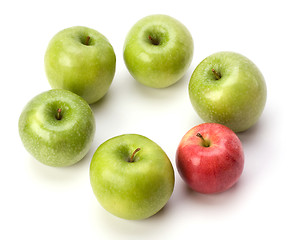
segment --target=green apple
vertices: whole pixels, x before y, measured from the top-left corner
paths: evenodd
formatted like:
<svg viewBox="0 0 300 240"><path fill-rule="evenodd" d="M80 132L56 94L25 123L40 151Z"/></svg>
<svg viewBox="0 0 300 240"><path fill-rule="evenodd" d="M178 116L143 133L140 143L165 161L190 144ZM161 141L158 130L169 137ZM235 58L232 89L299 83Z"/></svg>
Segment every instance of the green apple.
<svg viewBox="0 0 300 240"><path fill-rule="evenodd" d="M22 112L19 119L19 134L26 150L39 161L47 165L57 167L68 166L74 164L82 159L89 150L93 140L95 131L95 121L93 113L87 102L79 96L67 90L61 89L54 89L42 93L33 98L25 107Z"/></svg>
<svg viewBox="0 0 300 240"><path fill-rule="evenodd" d="M193 54L193 40L191 34L185 26L177 20L169 16L163 15L150 15L140 20L132 27L127 36L124 45L124 51L123 55L125 63L130 73L134 79L147 86L155 88L162 88L170 86L182 78L189 66L191 62Z"/></svg>
<svg viewBox="0 0 300 240"><path fill-rule="evenodd" d="M171 163L165 152L155 143L151 140L143 136L135 134L126 134L112 138L101 144L94 154L90 166L90 180L92 188L96 197L102 206L110 213L121 218L134 220L147 218L153 215L163 208L169 199L173 191L174 185L174 171Z"/></svg>
<svg viewBox="0 0 300 240"><path fill-rule="evenodd" d="M232 52L218 52L207 57L197 66L192 75L189 84L189 94L191 102L194 108L203 121L219 123L227 126L236 132L245 131L257 122L262 113L265 106L267 93L266 83L262 74L255 64L243 55Z"/></svg>
<svg viewBox="0 0 300 240"><path fill-rule="evenodd" d="M65 29L57 33L51 40L46 51L44 59L46 75L52 88L56 88L69 90L81 96L90 104L95 102L102 98L107 92L112 82L115 73L116 57L113 48L107 39L101 34L95 30L86 27L78 26Z"/></svg>

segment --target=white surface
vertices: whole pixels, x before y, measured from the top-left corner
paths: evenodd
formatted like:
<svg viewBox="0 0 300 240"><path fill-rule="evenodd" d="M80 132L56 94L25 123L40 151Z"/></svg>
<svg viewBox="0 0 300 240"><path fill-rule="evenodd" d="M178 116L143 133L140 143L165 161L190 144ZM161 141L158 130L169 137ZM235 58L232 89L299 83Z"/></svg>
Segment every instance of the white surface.
<svg viewBox="0 0 300 240"><path fill-rule="evenodd" d="M0 47L1 69L1 113L0 135L1 141L0 182L1 186L0 209L0 239L140 239L191 239L240 239L299 239L299 174L300 163L298 141L300 132L298 118L300 96L299 91L299 26L300 18L296 5L297 1L177 1L56 1L21 1L1 1L0 7L1 41ZM43 59L48 42L59 30L76 25L82 25L96 29L107 37L113 46L117 57L116 75L107 97L92 106L96 118L97 130L91 150L81 162L74 166L66 168L52 168L40 164L25 151L18 135L18 118L25 104L36 95L50 88L44 72ZM239 183L227 192L215 195L201 195L187 189L177 172L175 164L175 153L178 143L186 131L201 121L193 110L188 97L187 87L190 76L199 62L209 55L220 50L236 51L250 58L260 69L265 77L268 89L268 96L266 108L257 125L246 132L238 135L242 141L245 153L245 169ZM173 195L164 209L156 215L144 221L126 221L113 216L104 210L96 200L89 183L89 164L94 152L100 144L109 138L123 133L136 133L144 135L158 143L166 152L172 161L176 175L176 183ZM175 85L166 89L156 90L145 87L134 81L126 69L122 56L123 43L127 33L134 23L142 17L155 13L163 13L175 17L187 26L193 36L195 47L194 57L191 66L183 79Z"/></svg>

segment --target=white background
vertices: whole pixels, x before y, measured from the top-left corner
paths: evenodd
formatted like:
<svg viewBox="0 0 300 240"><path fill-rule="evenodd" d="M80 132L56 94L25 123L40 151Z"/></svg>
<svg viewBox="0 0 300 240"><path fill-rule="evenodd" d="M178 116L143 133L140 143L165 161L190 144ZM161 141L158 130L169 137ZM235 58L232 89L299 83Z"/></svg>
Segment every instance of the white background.
<svg viewBox="0 0 300 240"><path fill-rule="evenodd" d="M1 41L0 47L1 95L0 137L1 142L0 179L1 188L0 207L0 239L193 239L300 239L299 229L300 199L299 194L300 170L299 143L299 84L300 80L299 63L299 29L300 17L296 1L232 1L166 1L160 0L138 1L75 1L38 1L1 1L0 7ZM97 128L93 145L85 158L75 166L64 168L53 168L42 165L25 151L18 134L18 118L25 104L36 95L50 88L44 72L43 58L48 42L58 31L76 25L94 28L106 36L113 46L117 57L116 74L108 94L104 99L92 106L96 119ZM191 74L200 61L209 55L220 50L226 50L238 52L250 58L262 71L268 87L268 97L265 109L258 123L247 131L238 135L243 143L245 155L245 166L243 174L238 184L223 194L204 195L189 191L178 174L175 164L175 152L181 137L193 126L202 123L190 104L187 88ZM93 195L89 180L89 164L94 152L101 143L110 138L125 133L136 133L144 135L156 142L165 150L173 164L176 176L174 193L164 209L153 217L140 221L130 221L117 218L104 210ZM136 21L145 16L156 13L168 14L180 20L190 31L194 40L194 56L191 66L181 81L169 88L157 90L145 87L133 80L125 66L122 55L123 43L127 33Z"/></svg>

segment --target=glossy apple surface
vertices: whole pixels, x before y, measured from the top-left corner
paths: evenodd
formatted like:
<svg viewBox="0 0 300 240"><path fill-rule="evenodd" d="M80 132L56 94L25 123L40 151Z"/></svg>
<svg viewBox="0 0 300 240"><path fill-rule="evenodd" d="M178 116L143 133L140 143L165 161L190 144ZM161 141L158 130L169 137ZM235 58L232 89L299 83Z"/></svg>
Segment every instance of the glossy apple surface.
<svg viewBox="0 0 300 240"><path fill-rule="evenodd" d="M39 161L49 166L60 167L72 165L81 160L89 150L92 143L95 131L95 121L93 113L87 102L79 96L67 90L59 89L55 89L40 94L35 97L26 105L21 114L19 120L19 134L26 150Z"/></svg>
<svg viewBox="0 0 300 240"><path fill-rule="evenodd" d="M244 56L240 54L232 52L219 52L209 56L198 65L192 74L189 85L189 94L192 105L198 114L204 122L216 122L227 126L236 132L245 131L256 123L261 115L265 106L267 93L266 84L263 76L260 71L254 63Z"/></svg>
<svg viewBox="0 0 300 240"><path fill-rule="evenodd" d="M101 144L94 154L90 166L90 180L93 191L100 204L109 212L116 216L126 219L143 219L152 216L165 206L173 191L174 185L174 170L168 157L162 149L155 143L149 139L143 136L135 134L126 134L112 138Z"/></svg>
<svg viewBox="0 0 300 240"><path fill-rule="evenodd" d="M63 30L56 34L50 41L44 57L45 69L48 80L52 88L66 89L75 93L81 96L90 104L95 102L102 98L108 91L114 77L115 71L116 57L113 48L107 39L101 34L95 30L90 28L79 26L75 26Z"/></svg>
<svg viewBox="0 0 300 240"><path fill-rule="evenodd" d="M181 79L187 70L191 62L193 54L193 40L191 35L187 28L179 21L167 15L150 15L140 20L132 27L127 36L124 45L124 61L130 73L134 79L147 86L155 88L162 88L170 86Z"/></svg>
<svg viewBox="0 0 300 240"><path fill-rule="evenodd" d="M179 174L189 187L198 192L203 193L216 193L225 191L234 185L240 177L242 173L244 165L244 155L242 145L236 134L230 129L224 125L213 123L204 123L194 127L187 132L182 139L178 147L176 154L176 163Z"/></svg>

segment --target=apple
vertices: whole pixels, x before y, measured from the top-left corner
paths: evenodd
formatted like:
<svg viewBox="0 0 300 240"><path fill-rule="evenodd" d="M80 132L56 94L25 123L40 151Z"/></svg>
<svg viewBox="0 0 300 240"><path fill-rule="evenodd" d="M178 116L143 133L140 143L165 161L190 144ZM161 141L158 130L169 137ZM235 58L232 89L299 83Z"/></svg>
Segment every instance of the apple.
<svg viewBox="0 0 300 240"><path fill-rule="evenodd" d="M184 135L177 149L176 156L176 164L179 174L187 185L194 190L201 193L213 193L224 192L235 184L242 174L244 165L244 155L242 145L236 134L229 128L223 125L215 123L203 123L192 128Z"/></svg>
<svg viewBox="0 0 300 240"><path fill-rule="evenodd" d="M61 89L54 89L42 93L36 96L30 101L26 105L19 118L19 134L26 150L35 158L42 163L50 166L59 167L72 165L81 160L86 155L89 150L93 140L95 131L95 121L93 113L87 102L79 96L67 90Z"/></svg>
<svg viewBox="0 0 300 240"><path fill-rule="evenodd" d="M136 134L124 134L110 139L101 144L95 152L90 165L90 180L93 191L100 204L110 213L121 218L135 220L148 218L156 213L165 206L173 192L174 184L174 171L171 163L168 157L161 147L151 140L143 136Z"/></svg>
<svg viewBox="0 0 300 240"><path fill-rule="evenodd" d="M130 73L134 79L147 86L155 88L164 88L169 86L181 79L186 72L191 62L193 54L193 40L191 35L187 28L179 21L167 15L150 15L140 20L132 27L127 36L124 45L124 51L123 55L125 63Z"/></svg>
<svg viewBox="0 0 300 240"><path fill-rule="evenodd" d="M241 132L247 130L257 122L262 113L265 106L267 93L266 84L262 74L255 64L243 55L233 52L218 52L207 57L197 66L192 75L190 80L188 89L191 102L195 110L204 122L213 122L225 125L236 132Z"/></svg>
<svg viewBox="0 0 300 240"><path fill-rule="evenodd" d="M115 73L116 57L113 48L107 39L97 31L93 29L81 26L75 26L63 30L57 33L51 40L47 48L44 58L45 69L48 80L52 88L66 89L75 93L81 96L90 104L94 103L103 97L107 92L112 82Z"/></svg>

